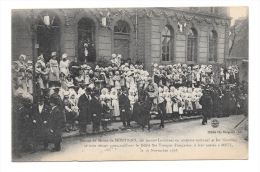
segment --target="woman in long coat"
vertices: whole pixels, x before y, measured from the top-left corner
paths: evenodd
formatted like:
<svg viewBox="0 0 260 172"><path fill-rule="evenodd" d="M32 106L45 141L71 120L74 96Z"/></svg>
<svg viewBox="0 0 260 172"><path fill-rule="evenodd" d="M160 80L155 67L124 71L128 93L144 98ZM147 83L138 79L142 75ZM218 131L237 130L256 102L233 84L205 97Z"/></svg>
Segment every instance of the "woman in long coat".
<svg viewBox="0 0 260 172"><path fill-rule="evenodd" d="M139 90L138 93L138 101L134 104L133 109L133 113L135 120L142 128L143 131L144 129L147 124L149 132L150 130L150 111L152 104L153 103L149 101L147 93L143 90Z"/></svg>

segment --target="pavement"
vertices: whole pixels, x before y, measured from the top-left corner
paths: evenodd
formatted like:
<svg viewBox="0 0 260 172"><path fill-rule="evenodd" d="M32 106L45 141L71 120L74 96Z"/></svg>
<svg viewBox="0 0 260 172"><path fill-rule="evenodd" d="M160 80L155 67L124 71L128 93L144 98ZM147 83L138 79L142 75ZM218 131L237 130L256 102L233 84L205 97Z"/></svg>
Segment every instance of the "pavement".
<svg viewBox="0 0 260 172"><path fill-rule="evenodd" d="M63 161L99 161L122 160L163 160L204 159L248 159L248 141L244 140L247 134L244 128L246 122L244 121L234 129L237 124L245 118L244 115L233 115L228 117L218 118L219 124L217 128L215 128L210 124L215 118L208 120L208 125L201 125L201 119L195 119L194 117L186 118L182 122L167 120L167 123L163 129L158 129L158 124L159 120L152 120L152 126L151 131L145 130L144 131L140 128L120 130L122 124L117 122L112 124L111 128L117 126L119 130L110 133L106 132L102 134L89 135L78 137L73 137L73 133L70 138L64 138L61 144L62 148L59 152L50 152L54 144L50 144L48 148L44 151L38 151L32 154L25 152L21 153L22 158L18 159L14 157L12 161L27 162L39 162L46 161L50 162ZM136 123L132 122L133 127L137 127ZM79 135L75 131L74 136Z"/></svg>
<svg viewBox="0 0 260 172"><path fill-rule="evenodd" d="M97 133L93 133L92 129L92 125L87 125L87 135L102 135L106 133L121 131L127 130L131 131L133 129L140 128L140 126L134 121L131 122L131 127L124 127L122 123L123 122L117 121L115 122L113 122L108 125L109 131L102 130L102 127L100 127L101 131ZM192 121L190 120L202 119L202 115L197 115L193 116L183 116L183 119L177 119L173 120L169 119L165 120L165 124L170 123L178 123ZM62 138L66 138L82 136L79 132L79 130L75 130L77 131L70 131L69 133L65 132L62 134ZM160 120L158 119L152 118L150 122L151 128L155 127L159 127L160 123Z"/></svg>

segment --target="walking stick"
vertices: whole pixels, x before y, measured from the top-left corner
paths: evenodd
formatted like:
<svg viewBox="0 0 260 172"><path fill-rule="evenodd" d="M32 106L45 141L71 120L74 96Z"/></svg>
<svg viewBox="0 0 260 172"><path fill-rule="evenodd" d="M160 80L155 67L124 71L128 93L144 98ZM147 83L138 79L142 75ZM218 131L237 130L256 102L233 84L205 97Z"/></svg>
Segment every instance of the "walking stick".
<svg viewBox="0 0 260 172"><path fill-rule="evenodd" d="M238 126L245 120L249 117L245 117L244 119L237 124L234 128L234 129Z"/></svg>

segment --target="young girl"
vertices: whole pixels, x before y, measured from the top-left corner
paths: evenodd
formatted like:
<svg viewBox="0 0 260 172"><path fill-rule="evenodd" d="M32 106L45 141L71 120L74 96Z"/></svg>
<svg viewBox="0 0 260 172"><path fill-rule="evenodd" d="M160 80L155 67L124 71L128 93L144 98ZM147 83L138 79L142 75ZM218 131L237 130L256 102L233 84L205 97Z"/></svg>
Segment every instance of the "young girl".
<svg viewBox="0 0 260 172"><path fill-rule="evenodd" d="M27 77L26 75L27 89L27 91L31 94L33 94L33 75L32 77L33 73L32 75L33 69L32 64L31 63L27 63L28 65L26 72ZM27 61L30 62L32 61Z"/></svg>
<svg viewBox="0 0 260 172"><path fill-rule="evenodd" d="M69 73L69 66L70 62L67 58L68 56L65 52L62 56L62 60L60 62L60 70L63 71L65 76L67 76Z"/></svg>
<svg viewBox="0 0 260 172"><path fill-rule="evenodd" d="M85 93L85 91L84 84L80 84L80 88L78 90L78 98Z"/></svg>
<svg viewBox="0 0 260 172"><path fill-rule="evenodd" d="M120 79L119 71L117 71L116 70L115 75L113 78L115 85L114 87L117 89L121 89L121 84L120 83L121 77Z"/></svg>
<svg viewBox="0 0 260 172"><path fill-rule="evenodd" d="M173 113L172 118L176 118L178 115L178 104L177 95L175 90L177 90L173 87L171 87L170 90L172 92L170 92L172 103L172 107Z"/></svg>
<svg viewBox="0 0 260 172"><path fill-rule="evenodd" d="M191 96L192 92L192 88L188 88L187 91L186 95L185 104L186 110L185 108L186 111L186 113L189 117L193 112L193 107L191 99L192 95Z"/></svg>
<svg viewBox="0 0 260 172"><path fill-rule="evenodd" d="M113 113L113 119L116 120L116 118L120 116L119 102L118 99L117 91L114 87L113 89L112 87L110 97L112 101L112 106L114 110Z"/></svg>
<svg viewBox="0 0 260 172"><path fill-rule="evenodd" d="M51 64L47 63L45 68L42 67L42 70L40 70L40 74L38 82L39 80L40 82L40 88L43 89L49 88L49 77L50 69L50 65Z"/></svg>
<svg viewBox="0 0 260 172"><path fill-rule="evenodd" d="M60 74L58 62L56 59L56 52L52 52L50 62L49 60L50 65L49 80L50 88L53 85L58 86L60 80L59 79L59 72Z"/></svg>
<svg viewBox="0 0 260 172"><path fill-rule="evenodd" d="M68 89L66 81L65 75L62 71L60 74L60 78L61 86L66 92Z"/></svg>
<svg viewBox="0 0 260 172"><path fill-rule="evenodd" d="M83 72L81 69L79 72L79 76L75 77L75 82L74 82L76 86L78 86L83 83L84 83L84 77Z"/></svg>
<svg viewBox="0 0 260 172"><path fill-rule="evenodd" d="M137 101L136 96L134 89L130 88L129 90L129 94L128 97L130 101L131 111L132 114L133 112L133 106L136 101Z"/></svg>
<svg viewBox="0 0 260 172"><path fill-rule="evenodd" d="M89 85L90 80L89 71L87 68L85 71L84 69L84 83L85 85Z"/></svg>
<svg viewBox="0 0 260 172"><path fill-rule="evenodd" d="M178 102L179 112L179 119L183 119L182 114L183 116L184 111L183 111L185 108L185 104L184 99L180 96L177 97Z"/></svg>
<svg viewBox="0 0 260 172"><path fill-rule="evenodd" d="M110 99L109 95L108 95L104 97L104 99L101 104L102 104L103 110L102 118L101 121L102 125L102 129L105 131L109 131L109 128L107 128L108 123L111 119L113 110L113 108L110 103Z"/></svg>
<svg viewBox="0 0 260 172"><path fill-rule="evenodd" d="M110 71L109 74L109 80L108 84L109 88L115 87L114 86L114 82L113 78L114 76L112 71Z"/></svg>
<svg viewBox="0 0 260 172"><path fill-rule="evenodd" d="M108 89L107 88L103 88L101 91L100 100L102 102L104 102L108 95Z"/></svg>
<svg viewBox="0 0 260 172"><path fill-rule="evenodd" d="M72 94L69 99L69 100L71 111L72 118L70 119L72 119L71 124L71 130L75 131L76 129L77 131L76 123L77 123L76 121L79 115L78 100L75 94Z"/></svg>
<svg viewBox="0 0 260 172"><path fill-rule="evenodd" d="M166 108L166 113L167 117L170 117L172 114L172 102L171 97L169 92L167 93L165 93Z"/></svg>

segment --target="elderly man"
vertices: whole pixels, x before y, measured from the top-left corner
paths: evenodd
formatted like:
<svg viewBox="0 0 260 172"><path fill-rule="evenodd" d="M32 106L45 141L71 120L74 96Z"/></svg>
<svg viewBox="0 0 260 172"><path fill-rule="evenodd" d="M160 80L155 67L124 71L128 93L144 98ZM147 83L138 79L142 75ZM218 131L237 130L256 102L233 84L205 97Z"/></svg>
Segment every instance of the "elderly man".
<svg viewBox="0 0 260 172"><path fill-rule="evenodd" d="M86 134L86 125L91 123L90 108L90 102L91 98L90 94L91 92L91 88L87 87L85 90L85 93L81 95L78 102L79 114L79 133L82 134Z"/></svg>

